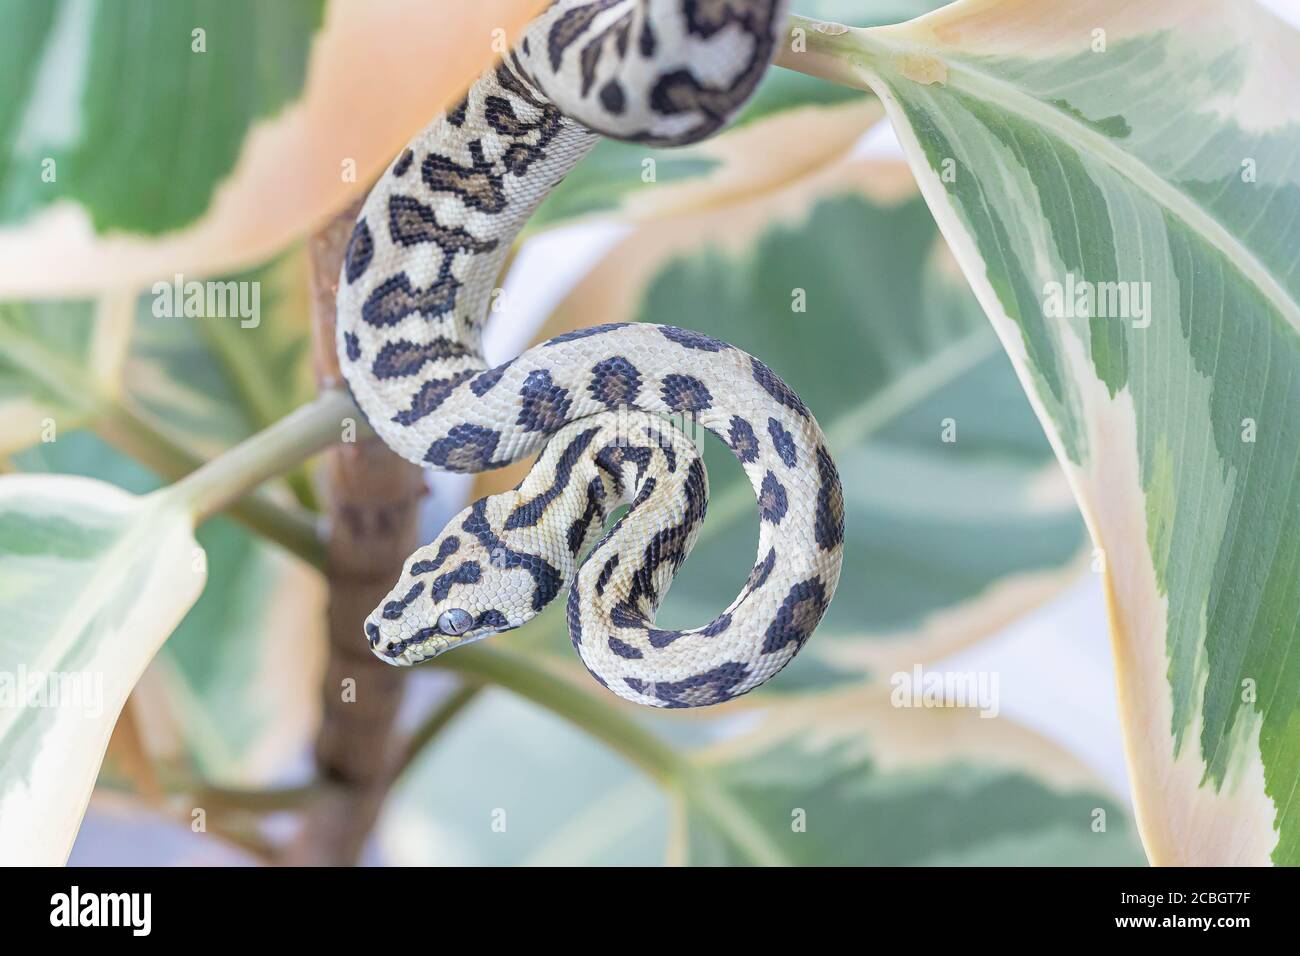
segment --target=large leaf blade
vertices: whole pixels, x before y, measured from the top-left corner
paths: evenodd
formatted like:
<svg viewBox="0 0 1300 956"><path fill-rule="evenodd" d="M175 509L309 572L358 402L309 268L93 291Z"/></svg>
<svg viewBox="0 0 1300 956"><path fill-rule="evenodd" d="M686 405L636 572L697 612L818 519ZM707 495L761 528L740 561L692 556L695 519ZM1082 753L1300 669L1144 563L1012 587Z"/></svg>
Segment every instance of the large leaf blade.
<svg viewBox="0 0 1300 956"><path fill-rule="evenodd" d="M0 856L6 863L57 864L65 860L88 800L116 718L141 672L203 588L207 561L194 540L189 513L164 497L138 498L102 482L72 477L6 476L0 479L0 659L12 696L0 713Z"/></svg>
<svg viewBox="0 0 1300 956"><path fill-rule="evenodd" d="M1300 804L1293 799L1300 776L1300 588L1296 584L1300 555L1300 270L1294 231L1300 218L1300 117L1275 90L1295 86L1300 38L1251 3L1099 2L1058 9L1007 3L961 3L903 27L847 34L826 44L884 100L937 218L1011 357L1071 477L1096 542L1104 551L1126 734L1144 840L1155 862L1300 863ZM1071 282L1075 290L1113 282L1113 301L1081 313L1052 303Z"/></svg>
<svg viewBox="0 0 1300 956"><path fill-rule="evenodd" d="M680 715L653 715L648 722L658 736L674 741L682 766L668 783L671 802L647 778L553 713L493 690L474 701L415 764L394 793L380 822L379 841L389 863L432 865L784 865L982 864L987 865L1141 865L1142 855L1129 814L1086 769L1060 749L1005 718L983 719L974 709L894 707L888 690L878 687L817 698L795 698L765 710L754 720L682 720ZM484 763L486 749L502 758Z"/></svg>
<svg viewBox="0 0 1300 956"><path fill-rule="evenodd" d="M41 0L2 0L0 17L7 25L0 52L15 67L0 78L0 293L14 297L74 296L150 285L160 279L218 275L265 261L357 197L417 130L454 101L498 53L496 29L511 37L542 7L542 0L481 0L473 5L382 0L365 4L299 0L264 5L247 0L159 0L52 5Z"/></svg>

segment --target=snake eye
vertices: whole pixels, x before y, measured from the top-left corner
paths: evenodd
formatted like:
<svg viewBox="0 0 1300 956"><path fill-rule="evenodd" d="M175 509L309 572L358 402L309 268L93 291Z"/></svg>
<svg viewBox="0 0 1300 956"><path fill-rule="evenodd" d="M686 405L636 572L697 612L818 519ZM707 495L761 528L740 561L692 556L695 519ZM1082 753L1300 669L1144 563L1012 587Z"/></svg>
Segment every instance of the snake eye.
<svg viewBox="0 0 1300 956"><path fill-rule="evenodd" d="M447 635L458 636L470 629L473 624L473 618L465 609L454 608L442 613L438 620L438 629Z"/></svg>

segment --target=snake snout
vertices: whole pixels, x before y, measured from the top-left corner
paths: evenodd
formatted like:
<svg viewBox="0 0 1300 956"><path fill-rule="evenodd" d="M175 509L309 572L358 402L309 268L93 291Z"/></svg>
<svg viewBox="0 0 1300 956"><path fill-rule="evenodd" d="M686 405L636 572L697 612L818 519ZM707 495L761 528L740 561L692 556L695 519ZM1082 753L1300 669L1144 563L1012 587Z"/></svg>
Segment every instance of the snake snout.
<svg viewBox="0 0 1300 956"><path fill-rule="evenodd" d="M440 633L437 627L427 627L411 633L407 628L395 627L372 616L365 622L364 629L371 651L382 660L395 666L409 666L438 655L447 650L450 644Z"/></svg>

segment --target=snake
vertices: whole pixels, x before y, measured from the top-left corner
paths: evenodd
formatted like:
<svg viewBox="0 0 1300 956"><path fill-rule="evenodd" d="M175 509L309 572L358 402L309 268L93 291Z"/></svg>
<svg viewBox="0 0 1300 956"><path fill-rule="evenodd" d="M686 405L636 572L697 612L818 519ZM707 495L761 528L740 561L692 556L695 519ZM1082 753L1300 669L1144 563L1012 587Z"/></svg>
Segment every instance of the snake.
<svg viewBox="0 0 1300 956"><path fill-rule="evenodd" d="M841 480L823 433L810 409L770 366L739 348L695 330L637 322L615 322L562 333L492 367L481 348L495 283L511 247L537 206L604 136L657 148L693 144L723 129L749 100L781 43L789 0L556 0L523 29L517 42L471 86L466 96L411 140L367 195L347 244L338 281L336 341L341 371L355 402L375 433L398 455L432 470L477 474L537 455L518 487L473 502L405 563L398 582L364 623L365 640L382 661L407 666L527 623L565 590L568 634L584 666L599 683L626 701L662 708L700 707L730 700L763 684L789 663L816 630L837 588L843 556L844 514ZM707 624L687 629L656 628L656 611L699 535L708 505L708 480L699 445L710 433L732 451L756 493L759 522L757 559L739 595Z"/></svg>

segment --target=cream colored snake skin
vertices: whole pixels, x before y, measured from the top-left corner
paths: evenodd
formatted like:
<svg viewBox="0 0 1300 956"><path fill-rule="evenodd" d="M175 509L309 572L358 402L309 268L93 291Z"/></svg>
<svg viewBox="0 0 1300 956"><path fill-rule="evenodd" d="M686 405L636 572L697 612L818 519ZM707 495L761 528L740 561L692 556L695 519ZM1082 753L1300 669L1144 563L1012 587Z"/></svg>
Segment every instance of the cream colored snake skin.
<svg viewBox="0 0 1300 956"><path fill-rule="evenodd" d="M626 700L658 707L694 707L726 701L765 682L785 666L813 633L836 589L842 562L843 516L841 485L820 427L798 396L763 362L721 341L684 329L644 324L605 325L560 335L495 368L487 368L480 344L489 296L511 242L538 204L604 134L658 146L691 143L718 131L748 99L772 58L786 12L787 0L559 0L532 24L511 55L477 82L460 105L435 121L409 145L373 190L355 226L339 281L337 341L342 369L358 404L383 440L405 458L438 470L479 473L543 451L517 490L476 501L410 559L399 582L363 628L374 653L391 663L411 664L527 622L569 585L567 619L573 645L596 680ZM759 499L759 557L740 595L711 622L685 631L655 628L656 610L699 532L707 504L707 476L698 450L664 415L680 416L720 437L737 456ZM623 503L631 506L606 534L606 520Z"/></svg>

